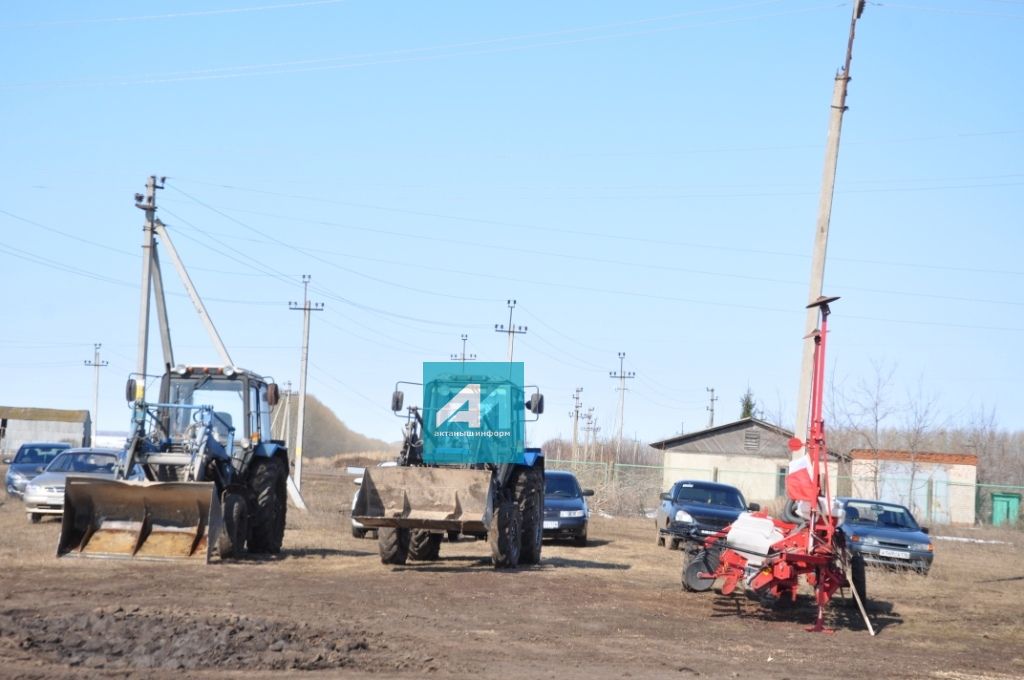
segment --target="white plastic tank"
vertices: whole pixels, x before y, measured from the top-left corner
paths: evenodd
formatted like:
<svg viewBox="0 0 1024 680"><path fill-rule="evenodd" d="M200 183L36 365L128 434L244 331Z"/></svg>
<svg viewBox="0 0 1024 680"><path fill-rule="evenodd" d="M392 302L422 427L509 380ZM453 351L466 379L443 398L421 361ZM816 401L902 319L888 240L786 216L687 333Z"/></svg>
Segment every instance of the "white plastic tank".
<svg viewBox="0 0 1024 680"><path fill-rule="evenodd" d="M760 566L773 545L784 537L782 533L770 518L764 517L758 517L746 512L740 514L737 520L733 522L727 534L726 539L729 547L743 555L747 560L749 566Z"/></svg>

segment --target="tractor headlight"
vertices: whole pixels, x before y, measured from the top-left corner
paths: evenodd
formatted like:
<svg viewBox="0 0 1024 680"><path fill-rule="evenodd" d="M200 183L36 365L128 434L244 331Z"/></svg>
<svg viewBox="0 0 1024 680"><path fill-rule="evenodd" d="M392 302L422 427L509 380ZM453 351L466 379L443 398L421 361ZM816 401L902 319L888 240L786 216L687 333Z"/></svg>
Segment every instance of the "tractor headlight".
<svg viewBox="0 0 1024 680"><path fill-rule="evenodd" d="M675 515L674 519L678 522L684 522L693 523L694 521L693 517L687 512L683 510L678 510Z"/></svg>
<svg viewBox="0 0 1024 680"><path fill-rule="evenodd" d="M560 517L565 518L579 518L585 516L585 512L582 510L561 510L560 513Z"/></svg>

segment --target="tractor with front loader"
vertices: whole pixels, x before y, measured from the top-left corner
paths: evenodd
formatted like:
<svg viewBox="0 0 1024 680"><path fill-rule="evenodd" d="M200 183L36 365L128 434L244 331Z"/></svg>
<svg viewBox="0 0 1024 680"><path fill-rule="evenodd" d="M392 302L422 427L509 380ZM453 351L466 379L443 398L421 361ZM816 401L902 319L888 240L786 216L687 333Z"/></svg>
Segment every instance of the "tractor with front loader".
<svg viewBox="0 0 1024 680"><path fill-rule="evenodd" d="M365 527L377 529L380 558L384 564L401 565L408 560L437 561L444 533L488 537L495 568L512 568L521 563L534 565L540 561L543 525L544 458L540 449L524 447L522 434L528 412L540 416L545 402L536 387L527 399L521 380L508 379L505 368L522 370L522 364L490 364L499 370L489 372L479 366L468 372L456 364L425 364L422 406L407 406L402 449L397 466L366 468L353 510L353 517ZM392 398L392 410L401 417L405 395L397 386ZM427 366L436 368L428 377Z"/></svg>
<svg viewBox="0 0 1024 680"><path fill-rule="evenodd" d="M146 211L138 369L128 380L126 396L132 407L131 433L120 455L113 480L69 476L66 482L63 518L57 556L71 556L176 560L238 557L244 552L277 554L282 547L288 494L304 509L288 475L288 456L284 442L271 439L271 409L278 401L279 389L271 380L236 366L216 331L161 221L155 218L155 191L163 185L151 176L145 197L137 193L135 206ZM157 249L158 238L168 252L221 358L221 365L178 365L174 361ZM156 302L164 359L158 400L146 399L147 361L151 289ZM139 466L145 472L145 481L127 480Z"/></svg>

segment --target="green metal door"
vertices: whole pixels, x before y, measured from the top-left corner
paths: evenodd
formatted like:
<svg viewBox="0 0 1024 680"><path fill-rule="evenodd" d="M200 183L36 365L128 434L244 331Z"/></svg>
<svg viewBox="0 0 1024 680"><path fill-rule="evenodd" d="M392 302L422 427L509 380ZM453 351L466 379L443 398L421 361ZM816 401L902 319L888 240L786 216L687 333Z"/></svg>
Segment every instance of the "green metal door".
<svg viewBox="0 0 1024 680"><path fill-rule="evenodd" d="M1003 525L1016 526L1020 514L1020 506L1021 494L997 493L992 494L992 524L995 526L1005 526Z"/></svg>

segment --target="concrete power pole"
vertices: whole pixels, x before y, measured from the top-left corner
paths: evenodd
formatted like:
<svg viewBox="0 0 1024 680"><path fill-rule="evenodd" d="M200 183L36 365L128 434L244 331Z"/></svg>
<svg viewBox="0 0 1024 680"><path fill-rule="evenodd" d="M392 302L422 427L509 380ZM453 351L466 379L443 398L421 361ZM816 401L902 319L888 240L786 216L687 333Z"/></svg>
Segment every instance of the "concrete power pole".
<svg viewBox="0 0 1024 680"><path fill-rule="evenodd" d="M108 366L109 362L100 360L100 353L101 343L94 343L94 357L92 361L84 360L85 366L94 368L94 405L91 424L90 441L89 446L96 446L99 396L99 369Z"/></svg>
<svg viewBox="0 0 1024 680"><path fill-rule="evenodd" d="M462 343L462 349L461 354L451 354L451 361L460 361L461 359L463 370L466 361L473 361L477 358L475 354L466 355L466 343L468 339L468 335L462 333L460 336Z"/></svg>
<svg viewBox="0 0 1024 680"><path fill-rule="evenodd" d="M308 288L311 277L303 274L304 298L303 303L289 302L289 309L303 312L303 340L300 371L299 402L296 429L296 444L294 458L295 465L294 478L297 489L301 490L302 451L304 430L304 415L306 396L306 383L308 364L308 354L310 323L310 311L322 311L324 307L323 303L309 303Z"/></svg>
<svg viewBox="0 0 1024 680"><path fill-rule="evenodd" d="M580 394L584 388L580 387L575 390L573 398L574 402L574 408L568 415L573 418L572 458L573 462L577 462L579 458L578 443L578 438L579 422L581 405Z"/></svg>
<svg viewBox="0 0 1024 680"><path fill-rule="evenodd" d="M709 411L708 430L714 426L714 420L715 402L719 399L715 395L715 389L709 387L705 390L710 393L709 404L705 409Z"/></svg>
<svg viewBox="0 0 1024 680"><path fill-rule="evenodd" d="M843 68L836 74L832 100L829 127L812 259L808 304L816 301L822 294L828 237L843 115L846 109L846 100L856 23L864 10L865 0L856 0L853 4L853 13L849 29L848 43ZM807 309L804 327L804 336L794 436L802 441L808 437L808 420L814 347L813 336L817 323L819 309L815 306ZM802 456L804 452L803 447L793 453L794 459Z"/></svg>
<svg viewBox="0 0 1024 680"><path fill-rule="evenodd" d="M619 372L609 372L609 377L620 380L618 389L619 393L619 423L617 436L616 455L616 463L621 450L622 438L624 421L625 385L625 380L635 378L635 372L624 372L623 368L625 352L619 352L618 357L620 361L620 368Z"/></svg>
<svg viewBox="0 0 1024 680"><path fill-rule="evenodd" d="M501 333L506 333L508 336L508 362L511 363L513 358L514 338L516 334L525 334L528 330L526 326L513 326L512 321L512 312L516 305L517 300L509 299L507 303L510 311L509 316L509 322L507 327L503 324L495 324L495 331Z"/></svg>

